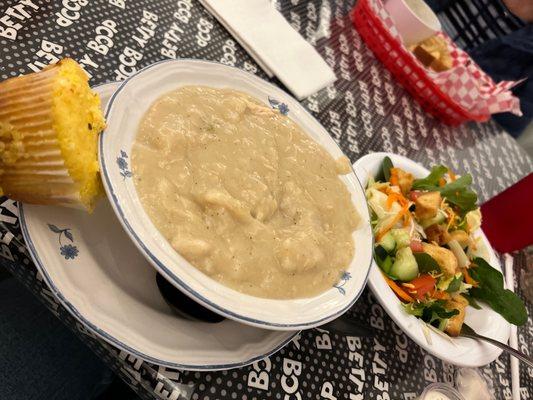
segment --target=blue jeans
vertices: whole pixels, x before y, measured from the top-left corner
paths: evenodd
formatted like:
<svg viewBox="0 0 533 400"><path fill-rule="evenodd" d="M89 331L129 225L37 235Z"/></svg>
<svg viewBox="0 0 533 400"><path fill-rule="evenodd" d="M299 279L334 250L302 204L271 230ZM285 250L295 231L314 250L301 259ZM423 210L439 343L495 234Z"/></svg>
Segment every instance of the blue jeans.
<svg viewBox="0 0 533 400"><path fill-rule="evenodd" d="M90 350L19 283L12 278L0 281L0 400L27 400L31 399L62 400L95 399L111 382L114 374Z"/></svg>

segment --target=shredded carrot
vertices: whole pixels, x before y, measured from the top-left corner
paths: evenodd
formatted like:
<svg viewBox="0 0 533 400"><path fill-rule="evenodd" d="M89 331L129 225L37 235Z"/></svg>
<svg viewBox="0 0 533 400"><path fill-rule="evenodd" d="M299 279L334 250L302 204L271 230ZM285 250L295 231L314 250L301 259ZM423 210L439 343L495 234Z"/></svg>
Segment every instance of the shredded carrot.
<svg viewBox="0 0 533 400"><path fill-rule="evenodd" d="M375 239L379 240L384 235L388 232L388 230L392 229L396 223L403 219L403 226L408 226L411 220L411 214L407 212L409 207L410 202L402 193L395 191L389 187L384 190L387 195L387 200L385 205L387 210L390 210L396 201L402 208L391 224L382 230L382 232L379 232ZM404 209L407 208L407 210Z"/></svg>
<svg viewBox="0 0 533 400"><path fill-rule="evenodd" d="M450 295L446 292L438 290L436 290L432 293L431 293L430 297L439 300L446 300L450 299Z"/></svg>
<svg viewBox="0 0 533 400"><path fill-rule="evenodd" d="M392 280L390 278L383 274L383 276L385 280L389 286L400 298L401 299L407 302L412 302L415 300L410 296L399 286Z"/></svg>
<svg viewBox="0 0 533 400"><path fill-rule="evenodd" d="M386 207L387 211L391 209L393 203L397 200L397 195L393 192L388 195L386 203Z"/></svg>
<svg viewBox="0 0 533 400"><path fill-rule="evenodd" d="M448 214L448 219L447 228L446 228L448 231L453 224L456 217L456 215L450 207Z"/></svg>
<svg viewBox="0 0 533 400"><path fill-rule="evenodd" d="M389 182L394 186L399 186L398 168L391 168L390 171L390 177Z"/></svg>
<svg viewBox="0 0 533 400"><path fill-rule="evenodd" d="M376 236L376 241L380 241L383 236L391 229L395 226L396 223L400 221L403 216L408 212L409 208L409 204L405 204L401 210L396 214L390 223L380 230Z"/></svg>
<svg viewBox="0 0 533 400"><path fill-rule="evenodd" d="M478 282L473 279L469 274L468 270L466 268L463 272L465 279L466 283L472 285L473 287L477 287L478 286Z"/></svg>
<svg viewBox="0 0 533 400"><path fill-rule="evenodd" d="M448 174L450 178L451 182L455 181L457 178L454 172L450 169L448 169Z"/></svg>
<svg viewBox="0 0 533 400"><path fill-rule="evenodd" d="M407 204L408 200L400 193L389 190L387 199L386 204L387 211L388 210L390 210L394 202L398 202L401 205Z"/></svg>
<svg viewBox="0 0 533 400"><path fill-rule="evenodd" d="M403 226L405 227L409 226L411 219L411 214L409 213L405 213L403 219Z"/></svg>
<svg viewBox="0 0 533 400"><path fill-rule="evenodd" d="M446 182L444 178L440 178L439 181L439 186L442 187L446 185Z"/></svg>

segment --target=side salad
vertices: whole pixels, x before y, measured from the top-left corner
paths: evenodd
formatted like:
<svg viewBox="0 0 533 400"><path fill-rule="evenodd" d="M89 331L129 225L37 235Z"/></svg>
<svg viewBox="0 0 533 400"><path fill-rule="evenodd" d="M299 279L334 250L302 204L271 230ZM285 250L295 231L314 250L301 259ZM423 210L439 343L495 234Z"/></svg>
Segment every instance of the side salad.
<svg viewBox="0 0 533 400"><path fill-rule="evenodd" d="M394 166L389 157L385 157L380 170L376 177L370 179L366 189L366 196L372 215L372 225L375 238L374 258L380 268L387 283L401 301L406 312L415 316L451 336L459 336L468 304L479 309L478 300L485 302L512 324L523 325L527 320L527 312L521 299L512 292L503 288L503 276L486 261L488 253L479 238L472 234L481 227L481 213L477 203L477 194L469 188L473 180L470 175L457 176L448 168L441 165L433 167L429 175L419 180L410 173Z"/></svg>

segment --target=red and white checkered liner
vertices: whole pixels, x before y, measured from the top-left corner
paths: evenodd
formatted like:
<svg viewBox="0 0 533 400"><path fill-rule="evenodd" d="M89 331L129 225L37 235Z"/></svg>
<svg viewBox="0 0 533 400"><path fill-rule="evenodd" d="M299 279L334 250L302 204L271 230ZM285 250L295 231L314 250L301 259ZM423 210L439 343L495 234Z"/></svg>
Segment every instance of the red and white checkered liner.
<svg viewBox="0 0 533 400"><path fill-rule="evenodd" d="M380 0L370 0L370 6L397 43L419 67L426 69L428 75L437 86L455 102L470 113L481 115L488 115L501 112L510 112L517 115L522 115L519 100L509 89L523 81L503 81L496 83L472 60L468 54L454 44L448 36L441 32L438 34L447 41L453 64L452 69L442 72L435 72L425 67L404 45L391 17ZM406 64L404 68L411 68ZM412 71L404 71L408 74Z"/></svg>

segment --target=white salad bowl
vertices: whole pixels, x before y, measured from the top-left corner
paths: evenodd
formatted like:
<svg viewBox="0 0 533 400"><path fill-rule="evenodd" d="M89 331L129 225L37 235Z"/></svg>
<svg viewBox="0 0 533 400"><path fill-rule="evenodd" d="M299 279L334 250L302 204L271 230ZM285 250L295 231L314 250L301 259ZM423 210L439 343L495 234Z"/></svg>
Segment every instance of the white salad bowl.
<svg viewBox="0 0 533 400"><path fill-rule="evenodd" d="M160 273L176 287L204 306L224 316L243 323L269 329L290 330L311 328L326 323L348 310L364 289L372 259L372 246L373 240L364 191L353 172L341 178L351 194L353 203L362 218L361 224L354 232L355 256L338 283L328 290L314 297L290 300L277 300L261 298L243 294L213 280L189 263L175 251L150 220L139 199L132 177L130 157L141 119L157 98L184 85L202 85L220 88L230 88L244 92L268 104L293 120L313 139L322 146L336 159L344 154L324 128L294 99L283 91L251 74L235 68L216 63L196 60L174 60L157 63L143 69L123 83L111 99L106 110L107 126L99 141L99 158L104 186L116 215L130 237L141 252Z"/></svg>
<svg viewBox="0 0 533 400"><path fill-rule="evenodd" d="M405 312L400 301L386 282L377 264L373 261L369 278L369 286L378 300L385 310L398 326L413 340L426 351L451 364L469 367L476 367L485 365L493 361L501 354L502 350L489 344L463 337L453 338L429 329L425 322ZM479 302L482 307L479 311L470 306L467 307L465 322L478 333L505 343L508 341L510 333L510 324L500 315L483 302ZM366 155L357 161L354 165L355 172L365 188L370 177L375 177L385 156L389 156L394 166L411 173L417 178L426 177L430 171L414 161L402 156L390 153L379 152ZM479 229L474 235L480 238L488 253L487 262L501 272L500 262L483 232Z"/></svg>

